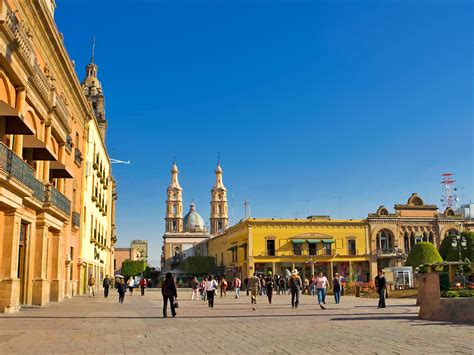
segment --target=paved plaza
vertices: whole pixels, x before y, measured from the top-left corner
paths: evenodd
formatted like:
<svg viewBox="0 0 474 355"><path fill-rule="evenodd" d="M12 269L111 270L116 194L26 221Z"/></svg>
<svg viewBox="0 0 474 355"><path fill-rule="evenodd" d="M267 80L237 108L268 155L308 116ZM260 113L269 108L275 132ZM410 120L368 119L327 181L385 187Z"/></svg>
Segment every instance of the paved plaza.
<svg viewBox="0 0 474 355"><path fill-rule="evenodd" d="M208 309L206 302L190 301L190 292L180 292L178 317L163 319L161 293L157 290L149 290L144 298L137 292L132 296L127 296L124 304L118 304L115 291L107 300L100 295L92 298L82 296L44 307L32 307L15 314L0 316L0 353L109 353L194 354L210 353L215 354L260 354L275 353L279 354L356 353L360 354L377 353L462 353L473 354L474 326L423 321L417 319L418 308L414 305L415 299L388 299L388 308L380 310L376 308L377 299L355 298L351 296L343 297L339 306L328 296L327 310L321 310L311 296L303 296L301 306L295 311L289 303L289 296L274 296L274 304L269 305L265 298L260 297L254 311L246 294L236 301L230 293L226 299L217 298L215 309Z"/></svg>

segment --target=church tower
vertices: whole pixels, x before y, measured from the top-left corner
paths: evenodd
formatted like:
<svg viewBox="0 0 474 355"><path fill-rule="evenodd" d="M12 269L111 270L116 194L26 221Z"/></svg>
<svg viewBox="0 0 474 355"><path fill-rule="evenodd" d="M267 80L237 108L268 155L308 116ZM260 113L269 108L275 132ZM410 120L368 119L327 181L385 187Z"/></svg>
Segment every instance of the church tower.
<svg viewBox="0 0 474 355"><path fill-rule="evenodd" d="M225 231L228 227L228 216L227 195L227 191L223 183L222 176L222 169L219 161L217 167L215 171L216 177L216 181L214 186L211 191L211 210L210 223L211 235L217 235Z"/></svg>
<svg viewBox="0 0 474 355"><path fill-rule="evenodd" d="M177 167L176 162L174 162L171 170L172 178L171 182L167 190L167 199L166 204L167 206L165 222L166 220L166 232L172 233L176 233L183 232L183 212L182 189L178 180L178 175L179 171Z"/></svg>
<svg viewBox="0 0 474 355"><path fill-rule="evenodd" d="M86 67L86 76L82 83L82 86L86 97L91 104L96 118L98 123L100 133L104 141L106 137L107 121L105 115L105 106L104 97L101 85L97 77L98 66L94 62L95 38L94 38L92 50L91 61Z"/></svg>

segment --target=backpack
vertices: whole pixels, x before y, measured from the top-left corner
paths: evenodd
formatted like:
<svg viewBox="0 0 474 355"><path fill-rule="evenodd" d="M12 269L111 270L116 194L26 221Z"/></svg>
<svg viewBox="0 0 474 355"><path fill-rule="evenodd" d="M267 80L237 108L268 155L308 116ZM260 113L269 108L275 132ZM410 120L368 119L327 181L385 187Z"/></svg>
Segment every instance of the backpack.
<svg viewBox="0 0 474 355"><path fill-rule="evenodd" d="M340 287L340 280L339 278L335 278L334 281L334 287Z"/></svg>

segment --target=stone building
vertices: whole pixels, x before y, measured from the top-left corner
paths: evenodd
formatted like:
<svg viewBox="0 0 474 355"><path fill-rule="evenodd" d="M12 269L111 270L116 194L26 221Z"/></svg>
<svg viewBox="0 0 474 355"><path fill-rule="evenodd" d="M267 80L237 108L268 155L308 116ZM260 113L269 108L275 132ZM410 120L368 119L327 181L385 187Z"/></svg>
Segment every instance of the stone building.
<svg viewBox="0 0 474 355"><path fill-rule="evenodd" d="M394 212L390 213L384 206L380 206L375 213L368 213L367 222L369 226L372 263L379 268L398 266L402 265L413 245L421 241L433 243L437 248L446 235L460 233L463 229L465 218L461 215L456 213L450 207L439 213L437 205L428 205L414 192L408 200L406 204L396 204L394 207Z"/></svg>
<svg viewBox="0 0 474 355"><path fill-rule="evenodd" d="M112 275L114 271L113 265L114 255L115 231L113 227L114 207L117 196L111 172L111 165L105 144L107 122L105 112L104 93L98 77L98 67L94 60L94 45L90 62L86 67L86 76L82 82L82 86L85 96L92 107L92 113L95 117L86 123L85 136L85 167L83 197L83 224L81 241L80 270L80 293L86 293L89 275L93 275L96 280L101 280L107 275ZM97 282L96 287L101 287L101 283Z"/></svg>
<svg viewBox="0 0 474 355"><path fill-rule="evenodd" d="M41 305L80 293L82 232L84 217L83 210L83 192L84 188L86 139L88 127L92 121L96 121L91 104L85 96L73 64L67 53L54 21L55 1L0 0L0 312L14 312L24 305Z"/></svg>
<svg viewBox="0 0 474 355"><path fill-rule="evenodd" d="M165 223L166 231L163 237L163 241L161 261L161 267L162 271L167 271L178 268L180 263L187 257L198 255L207 255L207 246L204 242L208 239L226 231L228 224L227 191L223 183L222 174L222 168L219 162L215 171L216 179L215 183L211 191L211 213L210 218L211 232L207 230L204 220L198 213L194 202L191 203L189 212L183 217L183 201L182 194L183 190L179 183L178 177L179 171L175 162L171 170L171 182L167 190L166 212Z"/></svg>

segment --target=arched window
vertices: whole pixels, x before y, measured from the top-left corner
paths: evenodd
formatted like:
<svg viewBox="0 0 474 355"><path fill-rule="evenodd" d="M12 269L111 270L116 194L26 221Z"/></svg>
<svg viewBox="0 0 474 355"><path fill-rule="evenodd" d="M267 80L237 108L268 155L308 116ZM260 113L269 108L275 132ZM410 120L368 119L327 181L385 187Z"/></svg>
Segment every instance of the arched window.
<svg viewBox="0 0 474 355"><path fill-rule="evenodd" d="M423 232L423 242L428 242L428 234L425 230L425 232Z"/></svg>
<svg viewBox="0 0 474 355"><path fill-rule="evenodd" d="M407 231L406 233L405 231L404 236L404 247L405 253L407 253L411 250L410 237Z"/></svg>
<svg viewBox="0 0 474 355"><path fill-rule="evenodd" d="M393 234L390 230L384 229L377 233L377 249L379 253L388 254L393 252L394 246L394 236Z"/></svg>
<svg viewBox="0 0 474 355"><path fill-rule="evenodd" d="M434 236L433 232L430 232L429 234L428 241L433 244L434 244Z"/></svg>
<svg viewBox="0 0 474 355"><path fill-rule="evenodd" d="M449 229L445 234L445 237L451 235L458 235L459 233L459 231L457 229L453 228Z"/></svg>
<svg viewBox="0 0 474 355"><path fill-rule="evenodd" d="M415 233L413 232L411 232L410 237L410 248L411 248L416 244Z"/></svg>
<svg viewBox="0 0 474 355"><path fill-rule="evenodd" d="M172 231L175 232L177 231L177 225L176 221L172 221Z"/></svg>

